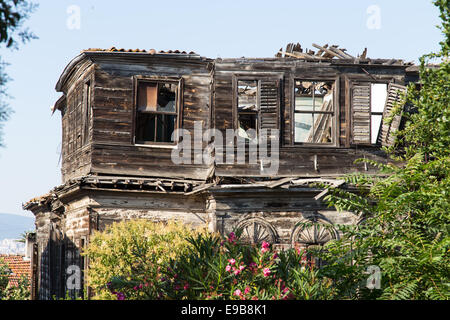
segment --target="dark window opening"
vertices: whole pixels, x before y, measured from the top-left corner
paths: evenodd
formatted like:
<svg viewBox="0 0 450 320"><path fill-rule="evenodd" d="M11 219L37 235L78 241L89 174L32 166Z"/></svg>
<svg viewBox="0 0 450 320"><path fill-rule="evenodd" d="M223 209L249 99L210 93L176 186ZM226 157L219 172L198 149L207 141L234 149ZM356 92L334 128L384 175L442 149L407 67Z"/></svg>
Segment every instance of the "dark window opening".
<svg viewBox="0 0 450 320"><path fill-rule="evenodd" d="M136 122L136 134L135 139L136 143L173 143L172 135L177 126L177 91L178 85L174 82L138 82Z"/></svg>
<svg viewBox="0 0 450 320"><path fill-rule="evenodd" d="M258 101L258 80L238 80L238 106L237 110L238 126L238 135L248 140L255 138L248 135L247 130L252 129L257 132L259 127L260 117Z"/></svg>

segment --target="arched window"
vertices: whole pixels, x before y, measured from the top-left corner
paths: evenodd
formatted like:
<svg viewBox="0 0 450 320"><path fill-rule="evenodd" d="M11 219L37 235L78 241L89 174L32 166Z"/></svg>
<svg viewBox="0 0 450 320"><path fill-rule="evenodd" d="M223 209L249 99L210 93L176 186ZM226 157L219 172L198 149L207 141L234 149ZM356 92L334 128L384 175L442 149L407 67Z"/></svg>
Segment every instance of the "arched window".
<svg viewBox="0 0 450 320"><path fill-rule="evenodd" d="M258 218L249 218L242 221L238 224L236 229L241 233L240 240L245 243L256 244L262 243L264 241L271 243L275 243L277 239L275 231L273 227L267 222L262 219Z"/></svg>
<svg viewBox="0 0 450 320"><path fill-rule="evenodd" d="M330 223L314 215L311 217L300 221L295 227L291 237L291 244L294 248L303 249L315 249L321 250L324 245L331 240L339 238L337 231ZM309 253L307 253L307 262L318 267L324 265L324 261L314 257Z"/></svg>

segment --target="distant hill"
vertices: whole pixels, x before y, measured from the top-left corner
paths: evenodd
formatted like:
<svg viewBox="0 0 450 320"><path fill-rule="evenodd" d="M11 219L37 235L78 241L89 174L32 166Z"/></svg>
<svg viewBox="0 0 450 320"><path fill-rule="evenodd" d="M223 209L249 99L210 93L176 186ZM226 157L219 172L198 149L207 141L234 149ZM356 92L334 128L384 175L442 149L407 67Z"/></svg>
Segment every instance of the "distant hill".
<svg viewBox="0 0 450 320"><path fill-rule="evenodd" d="M0 240L7 239L16 239L21 237L21 234L27 231L35 230L34 217L29 217L11 214L0 213Z"/></svg>

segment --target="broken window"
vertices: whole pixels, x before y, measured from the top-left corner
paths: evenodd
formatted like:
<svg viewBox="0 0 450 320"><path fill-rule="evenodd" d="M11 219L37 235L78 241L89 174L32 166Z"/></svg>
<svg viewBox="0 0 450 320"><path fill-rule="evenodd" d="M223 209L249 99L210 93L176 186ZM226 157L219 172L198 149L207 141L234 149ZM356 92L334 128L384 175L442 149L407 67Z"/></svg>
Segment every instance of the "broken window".
<svg viewBox="0 0 450 320"><path fill-rule="evenodd" d="M261 129L266 130L270 137L273 138L280 126L279 121L279 108L280 98L279 94L280 84L280 80L275 78L265 77L257 80L239 79L237 82L237 111L236 115L238 135L247 140L255 140Z"/></svg>
<svg viewBox="0 0 450 320"><path fill-rule="evenodd" d="M143 81L138 83L137 94L136 123L136 134L135 139L136 143L173 143L172 135L177 126L176 124L178 115L177 104L177 96L178 82L151 82Z"/></svg>
<svg viewBox="0 0 450 320"><path fill-rule="evenodd" d="M383 122L383 113L387 102L388 92L388 85L384 83L357 82L352 84L352 123L353 143L356 144L373 145L379 143L382 134Z"/></svg>
<svg viewBox="0 0 450 320"><path fill-rule="evenodd" d="M381 129L383 112L386 100L387 94L387 84L371 84L371 101L370 106L371 104L370 113L371 132L370 134L371 144L376 144Z"/></svg>
<svg viewBox="0 0 450 320"><path fill-rule="evenodd" d="M238 132L239 136L249 139L254 138L248 136L247 130L252 129L256 131L258 130L259 121L258 92L258 81L254 80L248 80L244 81L240 80L238 83L238 105L237 109L238 127Z"/></svg>
<svg viewBox="0 0 450 320"><path fill-rule="evenodd" d="M294 120L294 143L301 143L331 144L334 140L333 135L334 110L333 101L334 81L302 81L296 80L295 85L294 93L295 97Z"/></svg>

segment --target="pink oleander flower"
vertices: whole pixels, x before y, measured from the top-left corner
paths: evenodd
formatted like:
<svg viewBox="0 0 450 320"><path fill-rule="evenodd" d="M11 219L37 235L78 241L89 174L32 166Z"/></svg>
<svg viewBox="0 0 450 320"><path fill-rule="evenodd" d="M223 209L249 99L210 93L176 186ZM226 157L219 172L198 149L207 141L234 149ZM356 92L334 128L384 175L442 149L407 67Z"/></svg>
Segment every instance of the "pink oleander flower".
<svg viewBox="0 0 450 320"><path fill-rule="evenodd" d="M234 290L236 291L232 294L235 296L236 296L240 297L242 294L241 290L237 289L238 290Z"/></svg>
<svg viewBox="0 0 450 320"><path fill-rule="evenodd" d="M135 286L132 288L136 291L139 289L137 288L139 287Z"/></svg>
<svg viewBox="0 0 450 320"><path fill-rule="evenodd" d="M240 267L239 265L239 270L242 271L246 268L244 267L246 266L242 265Z"/></svg>
<svg viewBox="0 0 450 320"><path fill-rule="evenodd" d="M251 262L249 265L250 268L256 268L257 266L258 265L254 262Z"/></svg>
<svg viewBox="0 0 450 320"><path fill-rule="evenodd" d="M268 277L269 276L271 272L269 268L265 268L264 267L263 272L264 277Z"/></svg>
<svg viewBox="0 0 450 320"><path fill-rule="evenodd" d="M225 269L227 272L230 272L232 268L231 267L230 265L227 265Z"/></svg>
<svg viewBox="0 0 450 320"><path fill-rule="evenodd" d="M247 286L244 291L244 294L248 294L251 290L251 288Z"/></svg>
<svg viewBox="0 0 450 320"><path fill-rule="evenodd" d="M231 265L235 265L236 261L235 259L229 259L228 261Z"/></svg>
<svg viewBox="0 0 450 320"><path fill-rule="evenodd" d="M228 237L228 241L231 243L235 242L236 238L235 233L233 232L231 232Z"/></svg>
<svg viewBox="0 0 450 320"><path fill-rule="evenodd" d="M262 245L261 252L264 253L270 251L270 244L264 241L263 240Z"/></svg>
<svg viewBox="0 0 450 320"><path fill-rule="evenodd" d="M238 269L234 269L234 273L236 276L240 274L241 272L242 271Z"/></svg>
<svg viewBox="0 0 450 320"><path fill-rule="evenodd" d="M117 300L125 300L125 295L121 292L117 292L116 294Z"/></svg>
<svg viewBox="0 0 450 320"><path fill-rule="evenodd" d="M189 287L189 283L186 283L183 288L184 290L188 290L190 286Z"/></svg>

